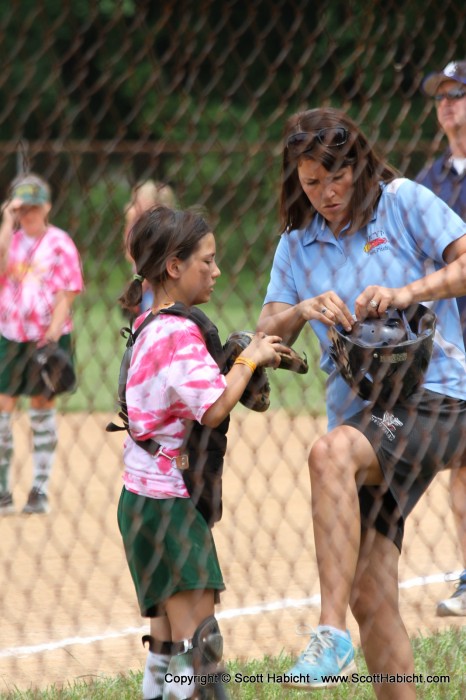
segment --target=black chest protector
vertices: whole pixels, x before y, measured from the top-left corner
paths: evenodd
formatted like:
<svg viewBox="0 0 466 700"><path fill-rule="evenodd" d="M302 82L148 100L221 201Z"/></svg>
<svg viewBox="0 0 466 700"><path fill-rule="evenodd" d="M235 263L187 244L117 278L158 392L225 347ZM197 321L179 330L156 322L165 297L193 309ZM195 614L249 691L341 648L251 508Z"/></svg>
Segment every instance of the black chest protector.
<svg viewBox="0 0 466 700"><path fill-rule="evenodd" d="M210 428L192 420L184 440L183 452L188 456L181 470L186 487L196 507L202 514L209 526L220 520L222 515L222 478L224 457L227 445L227 434L230 418L228 415L217 428ZM118 401L120 408L119 415L123 423L122 427L110 422L105 429L110 432L126 430L136 444L153 456L163 447L153 439L137 440L130 434L126 396L126 387L128 371L130 365L134 343L143 329L157 318L158 314L180 316L193 321L200 329L209 352L218 365L222 373L225 371L225 353L216 327L204 313L196 307L187 307L177 301L173 306L161 310L156 314L149 313L136 331L126 328L121 329L121 334L127 338L126 350L121 363L118 384Z"/></svg>

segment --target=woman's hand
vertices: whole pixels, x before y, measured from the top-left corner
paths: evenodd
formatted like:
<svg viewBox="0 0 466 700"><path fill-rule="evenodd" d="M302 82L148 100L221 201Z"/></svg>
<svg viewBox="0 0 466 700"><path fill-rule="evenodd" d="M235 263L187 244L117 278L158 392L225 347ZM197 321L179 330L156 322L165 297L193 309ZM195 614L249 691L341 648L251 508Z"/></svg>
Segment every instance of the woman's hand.
<svg viewBox="0 0 466 700"><path fill-rule="evenodd" d="M346 331L350 332L355 321L350 311L347 306L335 292L329 291L315 297L304 300L295 306L304 320L316 320L321 322L328 326L332 326L336 324L341 324Z"/></svg>
<svg viewBox="0 0 466 700"><path fill-rule="evenodd" d="M407 287L395 288L388 288L375 285L371 285L364 290L357 298L355 304L355 314L358 320L362 320L368 317L377 317L382 315L390 308L406 309L409 305L413 303L413 296Z"/></svg>
<svg viewBox="0 0 466 700"><path fill-rule="evenodd" d="M278 334L288 346L292 346L308 320L317 320L330 327L339 323L349 332L353 326L355 321L349 309L336 293L329 291L315 297L303 300L295 305L279 302L271 302L264 305L257 324L257 329L270 334L274 333Z"/></svg>

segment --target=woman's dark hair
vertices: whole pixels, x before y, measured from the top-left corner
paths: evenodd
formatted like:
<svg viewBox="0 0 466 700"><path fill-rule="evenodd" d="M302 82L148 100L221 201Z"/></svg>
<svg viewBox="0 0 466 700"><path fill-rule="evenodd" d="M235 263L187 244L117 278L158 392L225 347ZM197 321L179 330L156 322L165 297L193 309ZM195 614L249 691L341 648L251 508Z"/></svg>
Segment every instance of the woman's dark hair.
<svg viewBox="0 0 466 700"><path fill-rule="evenodd" d="M299 181L297 169L301 159L311 159L321 163L329 172L335 172L346 166L352 166L354 179L354 191L351 202L350 216L351 220L349 232L353 232L368 223L372 217L375 206L381 193L379 182L391 182L399 173L377 154L357 125L344 112L331 108L309 110L295 114L288 121L285 128L280 203L280 223L283 231L287 232L304 227L313 219L315 212ZM317 137L320 130L334 128L346 130L347 140L339 146L322 144ZM288 147L288 140L292 134L306 133L310 135L310 139L303 142L303 150Z"/></svg>
<svg viewBox="0 0 466 700"><path fill-rule="evenodd" d="M200 214L190 210L182 211L156 205L142 214L136 221L128 234L127 243L128 251L135 264L137 275L147 280L152 287L156 286L164 282L167 277L166 264L169 259L175 257L185 261L195 252L202 238L213 230ZM142 297L142 284L140 279L133 279L119 299L123 308L131 309L140 304Z"/></svg>

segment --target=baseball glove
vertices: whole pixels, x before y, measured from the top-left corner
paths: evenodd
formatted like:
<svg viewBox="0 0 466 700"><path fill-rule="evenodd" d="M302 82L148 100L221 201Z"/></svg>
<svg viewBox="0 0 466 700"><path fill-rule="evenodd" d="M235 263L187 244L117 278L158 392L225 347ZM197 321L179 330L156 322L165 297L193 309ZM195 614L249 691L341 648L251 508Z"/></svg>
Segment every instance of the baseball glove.
<svg viewBox="0 0 466 700"><path fill-rule="evenodd" d="M40 393L48 398L52 398L56 395L73 390L76 382L76 377L71 359L67 352L62 349L57 343L49 343L36 349L31 359L31 380L35 388L39 387Z"/></svg>
<svg viewBox="0 0 466 700"><path fill-rule="evenodd" d="M270 386L265 368L259 366L254 372L240 400L243 405L255 411L262 412L267 410L270 404ZM252 331L238 331L230 334L223 348L226 361L225 368L227 372L230 370L235 360L249 344L254 335ZM285 369L302 374L308 373L308 365L306 355L302 358L290 347L290 354L280 353L281 359L278 369Z"/></svg>

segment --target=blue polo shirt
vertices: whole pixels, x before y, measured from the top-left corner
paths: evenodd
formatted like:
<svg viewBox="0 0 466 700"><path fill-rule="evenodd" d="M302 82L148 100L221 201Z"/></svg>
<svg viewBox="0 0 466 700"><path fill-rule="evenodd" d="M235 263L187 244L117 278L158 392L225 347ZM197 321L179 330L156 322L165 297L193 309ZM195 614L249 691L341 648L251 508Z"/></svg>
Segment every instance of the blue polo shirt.
<svg viewBox="0 0 466 700"><path fill-rule="evenodd" d="M353 312L356 298L369 285L400 287L445 266L442 253L451 242L466 234L466 223L427 188L404 178L399 178L386 185L381 185L382 193L372 219L365 227L347 236L343 230L336 239L321 215L315 215L309 227L282 235L275 254L269 283L264 303L279 302L294 305L303 300L333 290ZM447 299L425 303L438 315L433 354L424 382L425 387L435 392L457 398L466 399L466 371L465 352L456 299ZM328 326L318 321L308 321L320 341L321 353L320 366L328 375L326 398L329 430L366 405L349 387L339 374L329 355Z"/></svg>

